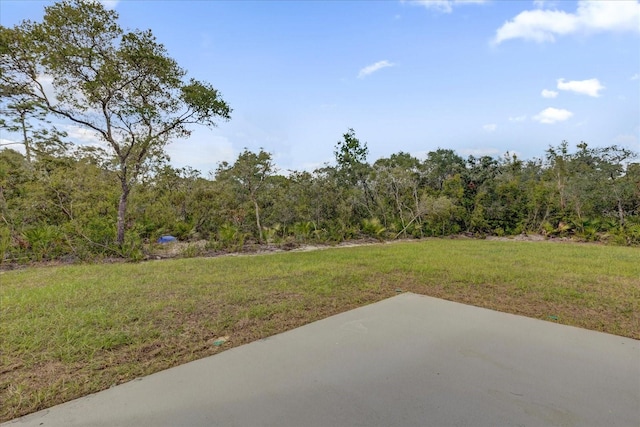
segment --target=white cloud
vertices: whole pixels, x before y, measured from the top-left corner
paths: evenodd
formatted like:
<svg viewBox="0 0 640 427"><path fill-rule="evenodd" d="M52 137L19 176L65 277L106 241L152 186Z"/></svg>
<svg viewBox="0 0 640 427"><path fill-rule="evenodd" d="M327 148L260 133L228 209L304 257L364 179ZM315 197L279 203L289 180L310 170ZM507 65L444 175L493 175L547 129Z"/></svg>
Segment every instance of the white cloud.
<svg viewBox="0 0 640 427"><path fill-rule="evenodd" d="M523 11L511 21L506 22L503 26L498 29L493 41L496 45L508 39L519 38L523 38L529 40L533 40L537 42L554 41L554 34L561 35L567 34L575 31L577 26L576 20L575 16L561 11L541 10Z"/></svg>
<svg viewBox="0 0 640 427"><path fill-rule="evenodd" d="M635 74L629 79L633 81L635 80L639 80L640 78L640 74L638 73Z"/></svg>
<svg viewBox="0 0 640 427"><path fill-rule="evenodd" d="M497 129L497 125L495 124L486 124L482 127L485 131L489 132L493 132Z"/></svg>
<svg viewBox="0 0 640 427"><path fill-rule="evenodd" d="M446 13L450 13L453 11L453 7L455 6L467 4L479 4L486 3L488 0L408 0L407 2L413 5L416 5L435 10L439 12Z"/></svg>
<svg viewBox="0 0 640 427"><path fill-rule="evenodd" d="M509 121L514 122L522 122L526 120L527 116L526 115L523 115L519 116L509 117Z"/></svg>
<svg viewBox="0 0 640 427"><path fill-rule="evenodd" d="M575 14L558 10L540 9L524 11L511 20L506 22L497 30L493 43L498 44L506 40L520 38L537 42L554 42L556 36L560 36L578 32L621 31L640 32L640 3L636 1L592 1L580 0Z"/></svg>
<svg viewBox="0 0 640 427"><path fill-rule="evenodd" d="M396 65L386 60L383 60L367 66L363 68L359 71L358 78L361 79L379 70L388 67L392 67Z"/></svg>
<svg viewBox="0 0 640 427"><path fill-rule="evenodd" d="M51 99L55 99L55 90L53 86L53 77L49 75L45 74L41 74L37 76L37 80L42 87L43 92L44 91L45 95ZM36 89L37 87L34 83L32 88Z"/></svg>
<svg viewBox="0 0 640 427"><path fill-rule="evenodd" d="M8 148L24 153L24 145L21 143L13 140L2 138L0 138L0 150L5 149L3 148Z"/></svg>
<svg viewBox="0 0 640 427"><path fill-rule="evenodd" d="M605 31L609 30L618 31L627 31L640 32L640 2L634 0L630 1L587 1L583 0L578 3L577 15L580 19L581 25L588 31Z"/></svg>
<svg viewBox="0 0 640 427"><path fill-rule="evenodd" d="M566 109L558 109L551 107L549 107L532 117L532 119L541 123L546 124L551 124L562 121L568 120L574 114Z"/></svg>
<svg viewBox="0 0 640 427"><path fill-rule="evenodd" d="M82 145L91 145L104 146L104 142L102 140L96 132L79 126L73 125L61 125L60 128L66 132L68 137L73 140Z"/></svg>
<svg viewBox="0 0 640 427"><path fill-rule="evenodd" d="M544 89L543 89L541 93L541 96L545 98L556 98L558 94L558 92L550 90Z"/></svg>
<svg viewBox="0 0 640 427"><path fill-rule="evenodd" d="M601 96L599 92L605 88L599 81L598 79L594 78L586 80L578 81L566 81L562 78L557 80L557 88L560 90L570 91L575 92L580 94L584 94L593 97L597 97Z"/></svg>

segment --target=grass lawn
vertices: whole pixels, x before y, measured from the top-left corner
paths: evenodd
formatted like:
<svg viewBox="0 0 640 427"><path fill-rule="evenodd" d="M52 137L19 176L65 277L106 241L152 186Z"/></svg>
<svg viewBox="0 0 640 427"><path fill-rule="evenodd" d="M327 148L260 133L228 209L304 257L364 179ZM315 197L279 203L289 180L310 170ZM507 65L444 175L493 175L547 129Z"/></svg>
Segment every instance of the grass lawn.
<svg viewBox="0 0 640 427"><path fill-rule="evenodd" d="M34 268L0 273L0 421L4 421L146 375L394 295L403 290L522 315L640 339L640 250L636 248L535 242L428 239L419 241L313 251L232 257L179 259L131 264L78 265ZM223 345L214 345L215 339L226 335L230 338Z"/></svg>

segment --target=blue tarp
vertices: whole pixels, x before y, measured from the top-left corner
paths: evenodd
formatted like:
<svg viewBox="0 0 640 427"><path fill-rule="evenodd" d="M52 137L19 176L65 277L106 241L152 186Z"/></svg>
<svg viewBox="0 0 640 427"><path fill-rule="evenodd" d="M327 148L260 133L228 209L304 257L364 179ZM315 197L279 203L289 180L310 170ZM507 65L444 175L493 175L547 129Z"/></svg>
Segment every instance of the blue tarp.
<svg viewBox="0 0 640 427"><path fill-rule="evenodd" d="M161 243L161 244L173 242L177 241L177 240L174 236L166 235L165 236L161 236L157 241L157 243Z"/></svg>

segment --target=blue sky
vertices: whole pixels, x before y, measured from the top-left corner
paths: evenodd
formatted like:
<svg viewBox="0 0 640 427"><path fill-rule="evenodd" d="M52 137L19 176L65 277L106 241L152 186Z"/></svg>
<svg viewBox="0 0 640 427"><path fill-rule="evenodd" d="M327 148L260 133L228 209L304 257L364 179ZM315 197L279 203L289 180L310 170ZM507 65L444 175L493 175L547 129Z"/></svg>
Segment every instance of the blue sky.
<svg viewBox="0 0 640 427"><path fill-rule="evenodd" d="M621 145L640 152L640 2L633 0L605 1L483 1L479 0L399 1L154 1L124 0L105 2L119 13L122 27L150 29L190 76L213 83L233 109L232 118L215 129L197 128L188 140L175 141L167 148L175 166L192 166L206 174L222 160L233 161L244 147L271 152L280 170L310 170L333 161L334 146L349 127L354 129L357 137L368 145L370 162L403 150L421 158L436 148L451 148L465 157L470 154L500 156L509 150L526 159L543 156L545 149L566 139L572 146L584 140L591 146ZM0 0L0 23L11 27L24 19L40 20L47 2ZM92 136L70 128L70 134L87 143Z"/></svg>

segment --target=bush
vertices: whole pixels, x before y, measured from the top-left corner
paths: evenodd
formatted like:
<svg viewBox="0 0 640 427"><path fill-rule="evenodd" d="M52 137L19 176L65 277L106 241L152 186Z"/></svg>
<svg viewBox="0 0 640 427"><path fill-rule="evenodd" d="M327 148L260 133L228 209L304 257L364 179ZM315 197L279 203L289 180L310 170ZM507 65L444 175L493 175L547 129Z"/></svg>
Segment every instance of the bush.
<svg viewBox="0 0 640 427"><path fill-rule="evenodd" d="M0 230L0 264L2 264L9 253L11 246L11 233L8 227L3 226Z"/></svg>
<svg viewBox="0 0 640 427"><path fill-rule="evenodd" d="M64 242L62 234L58 228L50 225L41 224L34 227L26 229L23 234L29 245L31 259L38 261L54 259L67 252L64 247Z"/></svg>
<svg viewBox="0 0 640 427"><path fill-rule="evenodd" d="M296 239L301 241L305 241L310 239L313 232L316 228L314 223L311 221L305 221L301 222L298 222L293 225L293 232Z"/></svg>
<svg viewBox="0 0 640 427"><path fill-rule="evenodd" d="M263 236L265 240L268 244L277 243L282 240L280 235L282 228L280 224L277 224L271 227L263 227Z"/></svg>
<svg viewBox="0 0 640 427"><path fill-rule="evenodd" d="M245 235L241 232L239 228L231 224L228 223L221 226L218 230L217 237L218 237L217 242L220 248L228 250L235 251L242 249L243 245L244 245Z"/></svg>
<svg viewBox="0 0 640 427"><path fill-rule="evenodd" d="M626 239L628 245L640 245L640 224L630 224L625 227L625 231Z"/></svg>
<svg viewBox="0 0 640 427"><path fill-rule="evenodd" d="M374 218L370 219L362 219L362 233L368 236L377 238L378 239L382 239L383 235L386 230L387 229L383 226L378 218Z"/></svg>
<svg viewBox="0 0 640 427"><path fill-rule="evenodd" d="M129 260L133 262L137 262L142 261L145 257L142 240L138 234L133 230L128 230L125 235L125 242L121 249L121 255Z"/></svg>

